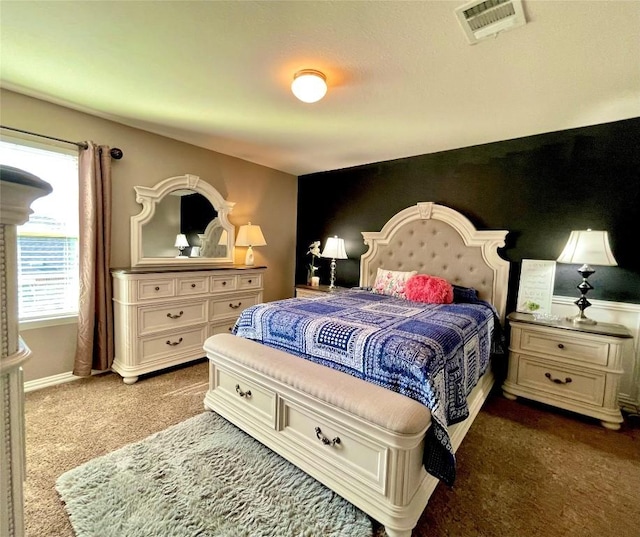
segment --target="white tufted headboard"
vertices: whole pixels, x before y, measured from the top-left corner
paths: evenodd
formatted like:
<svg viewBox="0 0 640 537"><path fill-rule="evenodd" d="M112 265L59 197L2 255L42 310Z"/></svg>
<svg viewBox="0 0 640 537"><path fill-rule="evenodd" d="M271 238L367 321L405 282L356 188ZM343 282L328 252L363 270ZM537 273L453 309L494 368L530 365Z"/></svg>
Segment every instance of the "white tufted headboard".
<svg viewBox="0 0 640 537"><path fill-rule="evenodd" d="M380 232L362 232L364 243L370 247L361 257L360 272L360 286L373 286L378 268L406 271L416 270L420 273L442 277L454 284L477 289L480 298L490 302L495 306L502 322L505 318L509 268L509 263L498 255L497 249L504 246L508 231L500 230L480 231L462 214L448 207L430 202L421 202L396 214L385 224Z"/></svg>

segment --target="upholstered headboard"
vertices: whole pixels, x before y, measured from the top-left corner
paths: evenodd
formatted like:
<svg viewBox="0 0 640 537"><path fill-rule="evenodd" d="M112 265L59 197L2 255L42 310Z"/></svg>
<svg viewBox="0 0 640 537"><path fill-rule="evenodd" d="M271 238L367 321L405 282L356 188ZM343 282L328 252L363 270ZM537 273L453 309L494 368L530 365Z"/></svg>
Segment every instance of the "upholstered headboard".
<svg viewBox="0 0 640 537"><path fill-rule="evenodd" d="M378 268L390 270L411 271L442 277L454 284L478 289L479 298L489 301L495 306L502 321L505 319L509 269L509 263L498 255L497 248L504 247L507 231L502 230L480 231L462 214L448 207L430 202L421 202L396 214L385 224L380 232L362 232L365 244L370 248L361 256L360 273L360 286L373 286Z"/></svg>

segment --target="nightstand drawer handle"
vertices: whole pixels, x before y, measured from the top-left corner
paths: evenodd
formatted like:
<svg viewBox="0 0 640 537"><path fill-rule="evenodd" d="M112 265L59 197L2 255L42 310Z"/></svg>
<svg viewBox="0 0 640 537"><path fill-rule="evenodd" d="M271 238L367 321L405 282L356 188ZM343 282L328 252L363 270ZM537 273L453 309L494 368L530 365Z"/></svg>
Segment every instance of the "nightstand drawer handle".
<svg viewBox="0 0 640 537"><path fill-rule="evenodd" d="M560 349L564 349L565 348L564 344L560 343L556 346Z"/></svg>
<svg viewBox="0 0 640 537"><path fill-rule="evenodd" d="M252 395L250 390L244 391L240 388L239 384L236 384L235 389L236 392L242 397L250 398L251 396Z"/></svg>
<svg viewBox="0 0 640 537"><path fill-rule="evenodd" d="M177 319L181 317L184 313L185 312L181 311L177 314L167 313L167 317L171 319Z"/></svg>
<svg viewBox="0 0 640 537"><path fill-rule="evenodd" d="M566 377L564 380L557 378L552 378L552 374L548 372L544 374L546 378L557 384L568 384L572 382L572 380L570 377Z"/></svg>
<svg viewBox="0 0 640 537"><path fill-rule="evenodd" d="M239 308L241 306L242 302L238 302L238 303L234 305L235 304L230 303L229 306L230 308L235 309Z"/></svg>
<svg viewBox="0 0 640 537"><path fill-rule="evenodd" d="M176 346L180 344L183 340L183 339L181 336L178 341L174 342L173 342L169 340L166 341L166 344L170 346Z"/></svg>

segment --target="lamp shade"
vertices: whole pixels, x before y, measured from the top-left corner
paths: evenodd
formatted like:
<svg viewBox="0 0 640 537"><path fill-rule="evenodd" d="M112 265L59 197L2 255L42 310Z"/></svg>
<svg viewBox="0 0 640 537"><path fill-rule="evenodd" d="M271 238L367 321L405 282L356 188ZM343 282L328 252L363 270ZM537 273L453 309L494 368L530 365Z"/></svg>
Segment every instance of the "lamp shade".
<svg viewBox="0 0 640 537"><path fill-rule="evenodd" d="M325 258L340 259L347 259L347 256L345 248L344 240L336 236L327 238L325 246L321 254L321 256Z"/></svg>
<svg viewBox="0 0 640 537"><path fill-rule="evenodd" d="M236 246L248 247L259 246L264 246L267 244L259 225L252 225L250 221L247 225L240 226L236 241Z"/></svg>
<svg viewBox="0 0 640 537"><path fill-rule="evenodd" d="M184 248L189 247L189 244L185 234L177 234L176 237L174 247L180 248Z"/></svg>
<svg viewBox="0 0 640 537"><path fill-rule="evenodd" d="M316 102L323 98L327 91L326 77L322 72L312 69L305 69L295 73L293 81L291 85L291 90L296 97L303 102L308 103Z"/></svg>
<svg viewBox="0 0 640 537"><path fill-rule="evenodd" d="M617 263L611 251L609 243L608 232L604 231L595 231L588 229L587 230L571 231L567 244L558 258L557 261L561 263L582 264L589 264L607 266L616 266Z"/></svg>

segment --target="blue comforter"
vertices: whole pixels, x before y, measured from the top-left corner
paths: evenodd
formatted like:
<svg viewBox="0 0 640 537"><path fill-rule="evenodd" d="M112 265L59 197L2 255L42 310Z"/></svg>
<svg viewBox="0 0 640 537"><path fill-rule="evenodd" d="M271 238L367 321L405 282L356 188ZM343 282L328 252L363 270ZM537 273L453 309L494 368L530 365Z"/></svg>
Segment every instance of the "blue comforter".
<svg viewBox="0 0 640 537"><path fill-rule="evenodd" d="M490 304L480 301L442 305L424 304L359 290L351 290L320 298L308 299L289 299L253 306L243 311L234 328L235 334L344 372L408 396L426 405L432 413L432 426L427 433L424 464L427 471L451 486L455 478L455 458L447 429L448 425L464 420L468 415L467 396L488 367L496 312Z"/></svg>

